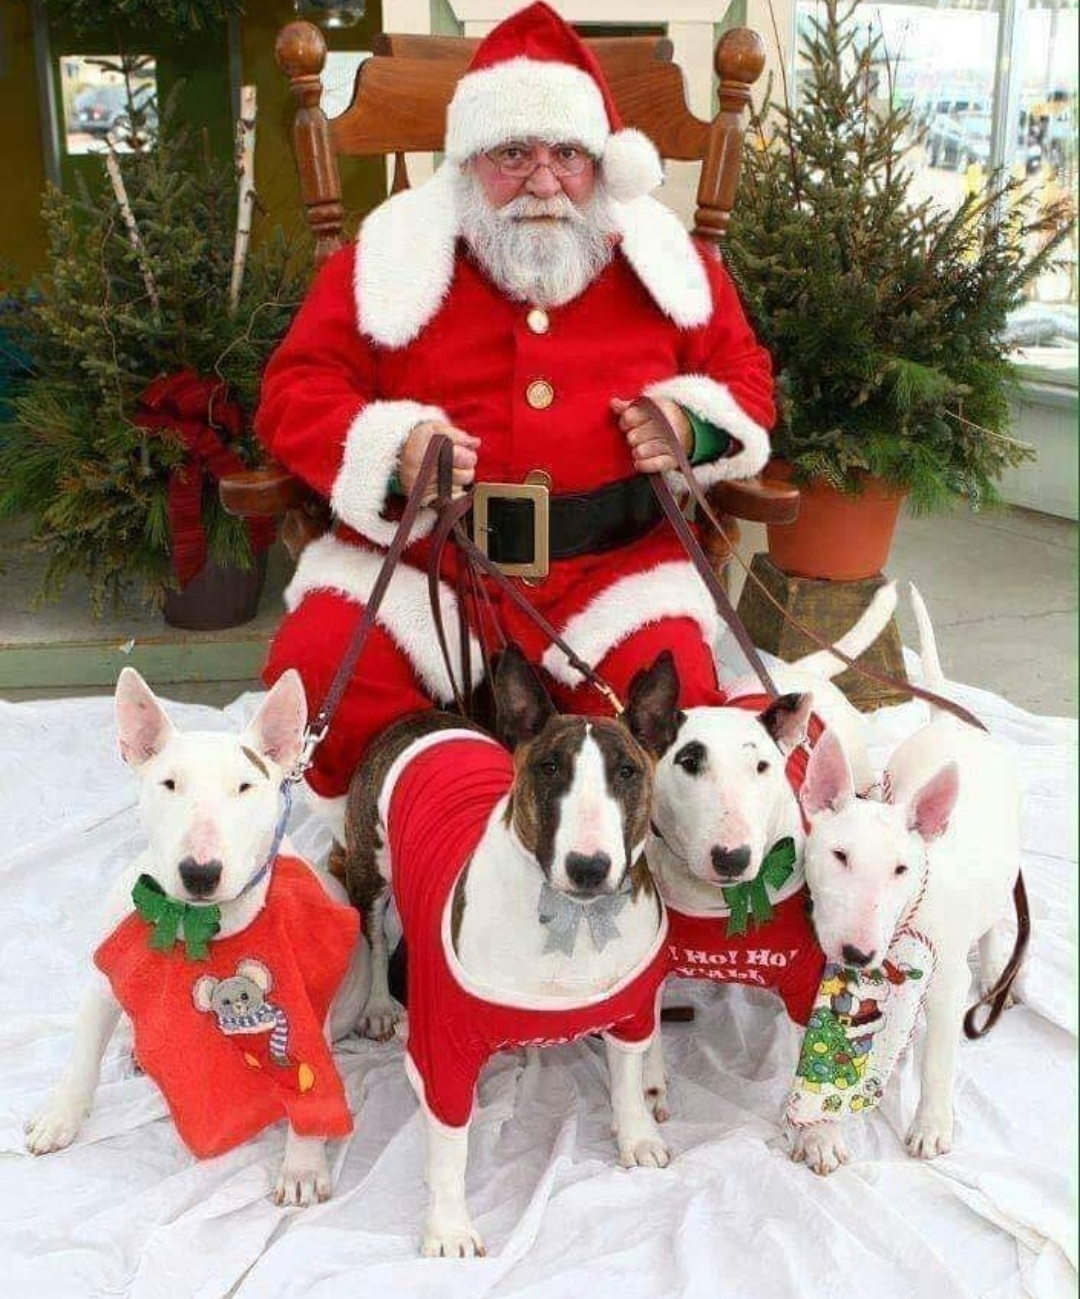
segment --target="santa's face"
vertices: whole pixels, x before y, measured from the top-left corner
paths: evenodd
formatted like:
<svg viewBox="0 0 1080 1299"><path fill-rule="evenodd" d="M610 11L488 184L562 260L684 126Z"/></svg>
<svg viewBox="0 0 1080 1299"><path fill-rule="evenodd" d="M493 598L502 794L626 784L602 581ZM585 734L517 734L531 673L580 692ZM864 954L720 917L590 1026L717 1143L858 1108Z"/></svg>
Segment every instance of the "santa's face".
<svg viewBox="0 0 1080 1299"><path fill-rule="evenodd" d="M546 308L562 305L578 296L609 264L614 246L614 221L593 159L573 145L547 145L529 141L509 146L528 155L523 165L515 156L504 162L500 149L477 155L462 169L456 198L461 232L485 273L510 297ZM525 174L511 174L535 162Z"/></svg>

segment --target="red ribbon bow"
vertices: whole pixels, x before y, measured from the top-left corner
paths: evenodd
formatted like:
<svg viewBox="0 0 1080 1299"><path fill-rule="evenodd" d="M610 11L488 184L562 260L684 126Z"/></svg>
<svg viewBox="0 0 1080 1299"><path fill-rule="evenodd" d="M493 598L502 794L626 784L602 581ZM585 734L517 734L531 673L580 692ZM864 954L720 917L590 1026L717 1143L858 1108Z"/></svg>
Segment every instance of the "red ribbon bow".
<svg viewBox="0 0 1080 1299"><path fill-rule="evenodd" d="M202 502L204 474L217 483L224 475L245 469L242 459L220 439L217 429L231 439L241 435L244 415L239 405L228 397L227 386L187 370L154 380L140 396L140 410L134 422L145 429L166 429L178 435L186 452L185 461L171 473L168 500L173 567L182 589L200 572L207 562L207 539L202 523ZM273 520L252 520L245 523L254 552L259 553L271 545L275 531Z"/></svg>

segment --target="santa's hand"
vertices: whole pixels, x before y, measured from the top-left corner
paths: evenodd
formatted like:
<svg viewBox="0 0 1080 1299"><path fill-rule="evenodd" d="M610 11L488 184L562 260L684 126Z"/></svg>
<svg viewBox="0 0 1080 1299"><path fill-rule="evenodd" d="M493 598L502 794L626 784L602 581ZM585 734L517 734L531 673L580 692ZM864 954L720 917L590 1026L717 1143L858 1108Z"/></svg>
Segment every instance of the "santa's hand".
<svg viewBox="0 0 1080 1299"><path fill-rule="evenodd" d="M453 444L453 465L452 482L455 487L466 487L474 481L480 439L450 424L435 420L421 422L412 428L402 448L397 470L400 483L405 494L409 494L415 485L427 448L433 437L440 434L450 438ZM432 488L435 480L432 474Z"/></svg>
<svg viewBox="0 0 1080 1299"><path fill-rule="evenodd" d="M625 434L636 470L643 473L667 472L677 468L677 462L669 447L669 440L663 427L657 417L645 407L625 399L616 397L611 399L611 408L618 417L618 424ZM693 441L693 432L686 414L678 404L666 398L653 398L655 404L661 409L676 432L684 449L690 454Z"/></svg>

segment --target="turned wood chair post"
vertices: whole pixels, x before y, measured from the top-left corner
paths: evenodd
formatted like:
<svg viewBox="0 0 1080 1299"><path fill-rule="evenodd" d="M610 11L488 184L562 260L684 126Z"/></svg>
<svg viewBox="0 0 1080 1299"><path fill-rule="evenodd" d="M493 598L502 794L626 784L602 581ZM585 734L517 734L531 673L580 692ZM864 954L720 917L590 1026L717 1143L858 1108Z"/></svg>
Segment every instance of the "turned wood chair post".
<svg viewBox="0 0 1080 1299"><path fill-rule="evenodd" d="M695 235L719 245L725 237L735 200L744 145L745 126L743 116L750 103L751 87L761 74L765 63L765 45L757 33L747 28L738 28L725 33L717 44L714 56L714 63L719 82L719 112L711 124L699 183L693 231Z"/></svg>
<svg viewBox="0 0 1080 1299"><path fill-rule="evenodd" d="M287 75L297 107L293 128L294 150L307 221L315 237L314 262L318 266L344 243L342 229L344 217L339 169L332 145L328 120L321 106L322 87L321 74L325 65L327 49L322 32L311 23L299 21L289 24L280 31L275 46L275 57L280 68Z"/></svg>

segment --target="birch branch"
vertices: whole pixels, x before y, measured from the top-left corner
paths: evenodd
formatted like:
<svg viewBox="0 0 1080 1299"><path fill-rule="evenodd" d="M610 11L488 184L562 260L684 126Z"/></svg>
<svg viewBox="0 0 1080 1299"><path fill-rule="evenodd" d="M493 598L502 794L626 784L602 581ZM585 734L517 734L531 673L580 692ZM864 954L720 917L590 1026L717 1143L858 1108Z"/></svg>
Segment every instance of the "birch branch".
<svg viewBox="0 0 1080 1299"><path fill-rule="evenodd" d="M160 316L160 297L146 255L145 248L140 237L137 223L128 198L119 163L116 153L111 148L105 155L105 165L120 212L127 229L129 240L137 256L147 292L152 304L155 315Z"/></svg>
<svg viewBox="0 0 1080 1299"><path fill-rule="evenodd" d="M256 85L244 85L241 91L240 117L237 127L237 171L239 179L237 221L229 296L229 312L233 315L238 307L250 240L256 195L254 185L254 167L256 112Z"/></svg>

